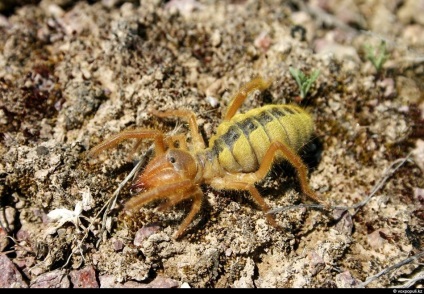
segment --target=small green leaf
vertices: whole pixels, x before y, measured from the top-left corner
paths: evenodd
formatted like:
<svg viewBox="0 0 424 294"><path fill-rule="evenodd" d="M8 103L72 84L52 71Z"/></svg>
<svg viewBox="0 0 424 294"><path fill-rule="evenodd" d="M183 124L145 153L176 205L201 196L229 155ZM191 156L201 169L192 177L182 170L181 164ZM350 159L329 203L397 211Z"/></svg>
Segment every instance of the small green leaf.
<svg viewBox="0 0 424 294"><path fill-rule="evenodd" d="M366 56L369 61L373 64L377 71L378 72L380 71L384 64L387 60L389 58L390 54L387 53L386 42L382 41L377 49L370 45L365 45Z"/></svg>
<svg viewBox="0 0 424 294"><path fill-rule="evenodd" d="M313 71L311 76L309 77L304 74L301 70L290 67L289 66L289 70L291 74L297 83L299 87L300 91L300 95L302 99L304 99L309 91L311 86L315 82L318 77L320 72L319 70L315 70Z"/></svg>

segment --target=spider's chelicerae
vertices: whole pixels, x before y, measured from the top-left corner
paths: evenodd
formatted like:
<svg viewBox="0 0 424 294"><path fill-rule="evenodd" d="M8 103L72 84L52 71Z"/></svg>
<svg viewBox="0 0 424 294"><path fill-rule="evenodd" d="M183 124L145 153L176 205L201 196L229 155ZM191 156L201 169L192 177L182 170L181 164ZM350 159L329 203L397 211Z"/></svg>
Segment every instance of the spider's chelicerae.
<svg viewBox="0 0 424 294"><path fill-rule="evenodd" d="M297 152L310 140L313 133L313 120L305 110L295 105L268 105L253 109L243 114L235 114L240 106L249 94L257 90L265 90L271 83L258 76L246 84L235 94L228 108L223 121L218 127L215 135L211 139L208 148L198 130L195 113L188 110L173 110L162 112L152 111L157 117L177 117L186 119L189 125L192 139L190 147L182 134L168 136L159 130L144 129L125 130L109 138L90 150L88 155L93 156L104 150L115 146L125 139L137 138L136 147L144 139L154 140L154 151L155 155L135 181L133 187L143 190L125 203L124 211L136 211L149 202L160 199L166 199L161 209L169 208L186 199L192 199L192 208L175 234L176 239L182 235L201 207L203 195L200 185L204 183L218 190L237 190L248 191L265 214L267 219L272 226L278 227L273 214L267 214L269 207L254 185L265 177L276 160L286 160L296 169L302 192L316 202L323 203L323 200L310 189L307 178L307 169Z"/></svg>

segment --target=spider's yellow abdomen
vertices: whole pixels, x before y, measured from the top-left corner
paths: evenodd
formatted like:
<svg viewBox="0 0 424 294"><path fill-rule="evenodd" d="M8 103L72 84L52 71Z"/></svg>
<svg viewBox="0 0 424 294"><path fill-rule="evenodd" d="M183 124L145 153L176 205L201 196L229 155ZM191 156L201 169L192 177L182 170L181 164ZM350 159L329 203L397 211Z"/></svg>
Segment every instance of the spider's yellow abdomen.
<svg viewBox="0 0 424 294"><path fill-rule="evenodd" d="M259 167L265 154L273 142L280 142L287 146L295 153L310 140L313 130L313 122L311 117L306 111L299 107L294 105L268 105L263 107L250 110L247 113L235 115L231 120L223 122L218 126L216 135L211 140L209 149L212 156L217 158L221 167L227 171L232 172L255 172Z"/></svg>

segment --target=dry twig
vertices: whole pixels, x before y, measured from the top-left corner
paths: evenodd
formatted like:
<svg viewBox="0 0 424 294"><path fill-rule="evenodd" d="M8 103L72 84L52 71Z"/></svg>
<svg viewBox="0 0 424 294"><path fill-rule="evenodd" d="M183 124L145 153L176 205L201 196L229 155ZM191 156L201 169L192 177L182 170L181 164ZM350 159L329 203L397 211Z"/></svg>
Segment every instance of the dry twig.
<svg viewBox="0 0 424 294"><path fill-rule="evenodd" d="M68 258L66 262L62 267L62 268L66 267L74 253L76 253L78 249L84 260L83 254L81 249L83 243L88 236L89 233L94 224L99 218L103 212L102 221L102 226L100 230L103 237L99 239L96 245L98 247L101 241L104 241L105 233L108 228L108 224L111 224L108 221L108 213L112 210L116 203L118 195L122 189L126 184L139 170L143 165L152 151L153 151L153 147L151 145L150 147L142 157L142 158L132 170L126 178L120 183L118 187L113 194L103 206L91 221L87 228L85 229L85 233L83 237L78 241L78 246L74 247Z"/></svg>
<svg viewBox="0 0 424 294"><path fill-rule="evenodd" d="M358 288L362 288L382 276L390 272L395 269L399 268L404 265L412 262L419 259L422 256L424 256L424 251L422 251L408 258L407 258L396 264L386 268L375 275L369 277L363 282L357 285ZM423 278L422 275L421 278Z"/></svg>

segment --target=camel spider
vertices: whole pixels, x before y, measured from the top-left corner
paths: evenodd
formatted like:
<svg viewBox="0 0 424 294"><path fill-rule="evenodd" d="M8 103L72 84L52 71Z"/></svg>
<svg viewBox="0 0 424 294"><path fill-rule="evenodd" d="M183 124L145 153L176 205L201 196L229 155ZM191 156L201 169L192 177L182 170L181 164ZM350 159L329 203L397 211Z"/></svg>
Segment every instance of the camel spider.
<svg viewBox="0 0 424 294"><path fill-rule="evenodd" d="M200 209L203 197L200 185L204 183L218 190L237 190L248 191L265 214L268 221L273 227L278 227L273 214L266 214L270 209L254 184L265 178L276 160L287 160L296 170L302 192L316 202L324 202L309 187L307 177L307 169L297 152L305 144L310 140L313 132L313 122L311 116L303 109L294 105L268 105L253 109L243 114L235 114L250 93L257 90L264 91L271 83L258 76L246 84L235 94L228 108L223 121L217 128L216 135L212 137L208 148L199 132L195 114L188 110L171 110L163 112L153 111L152 113L160 118L171 117L183 118L188 121L192 139L189 147L182 134L167 136L159 130L143 128L123 131L109 138L90 150L88 155L93 156L106 149L114 147L124 140L133 138L137 140L136 145L137 149L143 139L153 140L155 155L135 181L133 187L143 190L124 204L124 211L136 211L149 202L160 199L167 199L159 209L164 209L174 206L183 200L192 199L191 210L182 223L174 236L179 239ZM178 148L174 147L176 141L180 144Z"/></svg>

